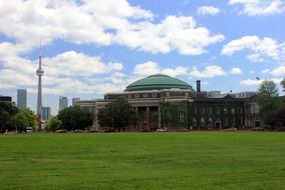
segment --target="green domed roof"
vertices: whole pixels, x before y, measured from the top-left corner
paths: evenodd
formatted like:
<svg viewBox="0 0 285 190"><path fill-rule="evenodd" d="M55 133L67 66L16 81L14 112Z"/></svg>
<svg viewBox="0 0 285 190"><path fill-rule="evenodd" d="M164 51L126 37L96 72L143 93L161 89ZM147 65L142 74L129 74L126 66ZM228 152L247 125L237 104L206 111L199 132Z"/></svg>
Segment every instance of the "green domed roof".
<svg viewBox="0 0 285 190"><path fill-rule="evenodd" d="M152 75L134 82L130 84L130 85L126 87L125 91L135 91L154 90L169 89L173 88L184 89L192 89L192 87L190 85L183 81L169 76L160 74L155 74L157 75Z"/></svg>

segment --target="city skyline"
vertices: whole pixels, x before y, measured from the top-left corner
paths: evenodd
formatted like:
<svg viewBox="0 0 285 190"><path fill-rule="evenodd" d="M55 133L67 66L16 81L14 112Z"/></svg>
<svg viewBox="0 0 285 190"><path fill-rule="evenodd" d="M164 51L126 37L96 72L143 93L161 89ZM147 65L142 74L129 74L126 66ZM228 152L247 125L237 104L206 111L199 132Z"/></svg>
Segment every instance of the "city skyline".
<svg viewBox="0 0 285 190"><path fill-rule="evenodd" d="M282 95L279 83L285 76L285 38L282 25L285 14L285 2L278 0L265 0L247 1L235 0L221 1L173 0L165 2L133 1L118 0L116 4L111 1L74 1L52 2L44 0L36 3L32 1L13 1L6 2L0 2L1 18L3 24L0 28L0 94L10 96L16 101L17 89L27 89L27 106L36 112L37 102L37 79L35 74L38 64L40 40L42 45L42 63L46 74L42 76L43 94L42 105L50 107L54 116L58 110L58 96L65 96L69 98L77 97L82 100L102 98L106 92L122 92L128 84L136 80L152 74L161 73L176 77L195 87L195 80L201 80L203 90L219 90L223 93L247 91L255 91L258 84L265 79L272 79L278 86Z"/></svg>

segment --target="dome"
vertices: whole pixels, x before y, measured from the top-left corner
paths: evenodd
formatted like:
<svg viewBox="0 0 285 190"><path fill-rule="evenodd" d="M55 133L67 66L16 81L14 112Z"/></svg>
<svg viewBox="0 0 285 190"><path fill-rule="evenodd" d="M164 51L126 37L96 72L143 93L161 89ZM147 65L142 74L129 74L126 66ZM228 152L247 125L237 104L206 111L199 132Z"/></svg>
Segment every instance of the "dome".
<svg viewBox="0 0 285 190"><path fill-rule="evenodd" d="M190 85L183 81L169 76L168 75L156 74L157 75L152 75L142 79L136 81L132 83L126 87L125 91L135 91L154 90L169 89L173 88L180 89L188 89L192 90L192 88Z"/></svg>

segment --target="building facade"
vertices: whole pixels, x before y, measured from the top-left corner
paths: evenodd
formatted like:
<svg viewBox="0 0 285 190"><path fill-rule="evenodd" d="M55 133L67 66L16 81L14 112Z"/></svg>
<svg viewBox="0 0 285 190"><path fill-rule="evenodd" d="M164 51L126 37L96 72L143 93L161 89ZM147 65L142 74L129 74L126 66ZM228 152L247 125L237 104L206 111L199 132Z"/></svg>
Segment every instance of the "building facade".
<svg viewBox="0 0 285 190"><path fill-rule="evenodd" d="M59 99L59 111L63 110L63 109L68 107L68 99L69 98L65 97L60 96Z"/></svg>
<svg viewBox="0 0 285 190"><path fill-rule="evenodd" d="M219 91L216 91L212 93L201 91L201 84L200 80L196 81L196 90L193 89L192 86L181 80L166 75L156 74L131 83L122 93L108 93L104 95L104 99L96 100L90 100L78 101L76 104L80 106L88 108L92 114L93 124L95 128L100 129L97 113L109 103L118 99L119 98L123 98L127 100L136 112L139 119L137 126L128 126L126 130L147 131L152 131L162 127L166 127L171 130L186 129L224 129L232 127L240 128L238 129L253 127L251 122L247 122L251 119L248 118L247 109L250 101L248 97L244 98L236 97L230 94L221 95Z"/></svg>
<svg viewBox="0 0 285 190"><path fill-rule="evenodd" d="M42 107L42 120L46 121L50 118L51 114L51 108L49 107Z"/></svg>
<svg viewBox="0 0 285 190"><path fill-rule="evenodd" d="M17 107L20 109L26 109L27 107L27 90L25 89L18 89L17 92Z"/></svg>
<svg viewBox="0 0 285 190"><path fill-rule="evenodd" d="M7 102L12 103L12 97L8 96L1 96L0 94L0 102Z"/></svg>
<svg viewBox="0 0 285 190"><path fill-rule="evenodd" d="M81 98L72 98L72 106L75 106L76 102L81 100L79 99Z"/></svg>

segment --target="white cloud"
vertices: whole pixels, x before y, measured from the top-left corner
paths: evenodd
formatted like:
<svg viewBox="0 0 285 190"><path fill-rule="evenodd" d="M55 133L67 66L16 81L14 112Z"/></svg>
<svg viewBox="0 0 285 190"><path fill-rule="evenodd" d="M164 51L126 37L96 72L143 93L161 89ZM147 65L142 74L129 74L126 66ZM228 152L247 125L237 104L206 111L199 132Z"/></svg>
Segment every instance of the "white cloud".
<svg viewBox="0 0 285 190"><path fill-rule="evenodd" d="M85 55L84 53L78 53L74 51L68 51L51 58L44 58L43 61L45 68L47 74L48 72L48 75L63 76L84 76L86 77L94 75L99 74L107 73L113 71L119 71L123 69L123 65L120 63L110 63L106 64L101 61L100 57L92 56Z"/></svg>
<svg viewBox="0 0 285 190"><path fill-rule="evenodd" d="M270 80L277 84L281 84L279 83L284 79L282 78L272 78L268 79L264 79L260 80L252 79L248 79L240 81L240 84L245 85L249 85L256 86L261 84L262 82L262 81L266 80Z"/></svg>
<svg viewBox="0 0 285 190"><path fill-rule="evenodd" d="M160 69L157 63L155 62L149 61L141 64L137 64L134 69L133 74L139 76L144 76L160 73Z"/></svg>
<svg viewBox="0 0 285 190"><path fill-rule="evenodd" d="M268 72L271 74L275 76L285 76L285 65L281 65L276 68Z"/></svg>
<svg viewBox="0 0 285 190"><path fill-rule="evenodd" d="M200 6L202 7L198 7L197 11L198 15L216 15L216 14L220 13L220 9L216 7L212 6Z"/></svg>
<svg viewBox="0 0 285 190"><path fill-rule="evenodd" d="M162 73L173 77L184 75L187 75L189 71L189 69L185 67L179 66L178 66L174 68L166 68L162 70Z"/></svg>
<svg viewBox="0 0 285 190"><path fill-rule="evenodd" d="M95 43L101 45L107 45L111 43L112 33L104 31L107 29L117 29L117 28L127 24L129 18L135 19L142 18L147 20L153 17L152 13L139 7L132 6L125 0L117 0L116 3L110 0L103 1L99 0L89 1L91 0L84 1L82 5L78 5L75 1L51 1L47 0L39 1L27 1L9 0L1 3L0 10L1 23L0 32L21 42L25 42L35 45L39 45L39 38L43 39L43 44L49 43L55 39L60 38L76 43Z"/></svg>
<svg viewBox="0 0 285 190"><path fill-rule="evenodd" d="M265 69L261 72L264 74L268 73L269 71L270 73L270 69Z"/></svg>
<svg viewBox="0 0 285 190"><path fill-rule="evenodd" d="M244 49L248 49L254 52L246 57L252 62L263 61L263 57L268 57L273 59L278 60L282 59L283 55L282 50L281 52L282 44L278 44L277 41L271 38L266 37L262 38L260 38L257 36L245 36L239 39L230 41L228 44L224 45L221 54L224 55L231 55L235 53L236 52L241 51Z"/></svg>
<svg viewBox="0 0 285 190"><path fill-rule="evenodd" d="M261 80L248 79L240 81L240 84L247 85L260 85L262 81L262 80Z"/></svg>
<svg viewBox="0 0 285 190"><path fill-rule="evenodd" d="M92 93L96 92L100 93L107 92L103 89L106 82L106 89L113 85L113 89L120 89L118 82L118 77L108 81L101 81L101 84L96 81L89 80L92 78L108 75L115 76L119 76L119 72L123 69L123 64L119 63L111 63L113 62L106 63L102 62L100 57L95 56L91 56L73 51L67 51L69 52L64 52L53 57L47 57L42 59L44 73L43 80L43 92L47 94L58 94L56 95L67 93ZM4 68L0 70L0 83L5 85L1 85L1 89L16 88L28 88L30 92L37 92L37 77L35 73L38 66L38 60L31 61L31 60L23 58L13 54L7 54L1 57L0 58L0 63L1 61ZM99 85L100 89L96 89Z"/></svg>
<svg viewBox="0 0 285 190"><path fill-rule="evenodd" d="M155 24L148 22L137 24L134 28L130 30L126 29L124 30L118 31L117 35L113 38L116 43L120 44L125 45L132 48L137 49L148 52L157 53L167 53L173 50L177 50L180 54L187 55L198 55L202 54L206 52L205 47L214 44L223 40L225 36L221 35L217 35L211 36L209 30L203 27L196 27L196 21L192 17L176 16L168 16L158 24Z"/></svg>
<svg viewBox="0 0 285 190"><path fill-rule="evenodd" d="M229 0L229 4L232 5L239 4L243 6L243 10L239 12L241 13L239 14L246 14L250 16L263 15L267 15L276 14L284 12L284 4L283 0Z"/></svg>
<svg viewBox="0 0 285 190"><path fill-rule="evenodd" d="M219 76L223 76L227 74L226 73L223 68L219 67L221 66L214 65L209 66L205 67L205 69L201 71L198 70L197 67L194 66L190 72L190 76L192 77L201 78L211 78Z"/></svg>
<svg viewBox="0 0 285 190"><path fill-rule="evenodd" d="M159 73L168 75L174 77L183 75L187 75L189 70L188 68L180 66L178 66L174 68L162 68L155 62L150 61L140 64L138 64L134 67L133 74L136 76L132 78L139 78L148 76L153 74L157 74Z"/></svg>
<svg viewBox="0 0 285 190"><path fill-rule="evenodd" d="M242 73L242 72L240 68L236 67L234 68L232 68L229 73L233 75L243 74Z"/></svg>
<svg viewBox="0 0 285 190"><path fill-rule="evenodd" d="M17 87L30 86L35 86L37 83L36 76L34 75L29 75L15 71L16 70L7 69L4 69L0 70L0 80L2 84L9 84L7 85L3 85L3 87L9 88L17 86Z"/></svg>
<svg viewBox="0 0 285 190"><path fill-rule="evenodd" d="M154 17L153 13L138 6L132 6L127 0L116 0L116 4L111 0L86 0L79 5L77 1L51 1L47 0L37 1L24 1L13 0L0 3L0 17L1 19L0 32L8 37L16 40L17 45L26 47L26 51L39 46L40 39L42 39L42 45L49 44L58 39L77 44L92 44L102 46L117 44L147 52L156 53L167 53L176 49L180 54L191 55L199 55L206 52L205 48L210 45L222 41L225 37L222 35L211 35L209 30L204 27L197 27L195 21L192 17L178 16L168 16L159 23L152 21Z"/></svg>

